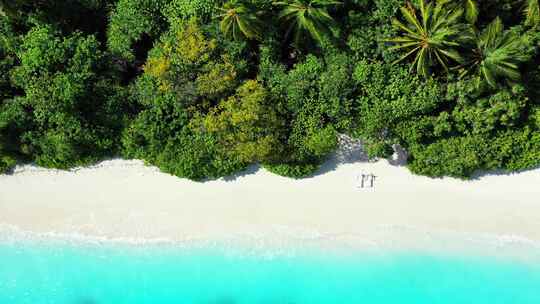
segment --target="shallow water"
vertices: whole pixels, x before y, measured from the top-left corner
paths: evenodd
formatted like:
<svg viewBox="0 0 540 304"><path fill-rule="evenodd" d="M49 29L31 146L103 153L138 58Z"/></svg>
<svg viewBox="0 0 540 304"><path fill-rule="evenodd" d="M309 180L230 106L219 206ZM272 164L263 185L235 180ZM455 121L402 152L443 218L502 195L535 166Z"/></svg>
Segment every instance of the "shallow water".
<svg viewBox="0 0 540 304"><path fill-rule="evenodd" d="M401 303L458 304L462 303L517 304L540 304L540 264L509 259L491 257L430 254L380 251L339 253L313 249L274 253L252 252L211 247L190 248L172 245L153 245L137 246L113 244L78 244L63 242L8 242L0 244L0 303L19 304L29 303L82 304L162 303L265 304L294 304Z"/></svg>

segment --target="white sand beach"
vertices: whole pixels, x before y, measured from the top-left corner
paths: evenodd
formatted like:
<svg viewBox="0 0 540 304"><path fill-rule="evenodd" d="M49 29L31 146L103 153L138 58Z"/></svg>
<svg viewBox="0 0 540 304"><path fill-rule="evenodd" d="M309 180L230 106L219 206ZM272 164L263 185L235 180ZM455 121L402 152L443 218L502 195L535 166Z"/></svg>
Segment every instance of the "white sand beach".
<svg viewBox="0 0 540 304"><path fill-rule="evenodd" d="M13 174L0 176L0 225L34 233L74 234L110 238L138 238L175 240L204 239L217 239L233 235L249 237L291 235L300 238L336 237L366 239L378 233L377 239L390 238L392 231L448 232L481 236L496 236L511 242L518 240L540 242L540 169L509 175L485 175L471 181L452 179L433 179L412 175L406 168L384 160L372 163L365 161L356 147L349 147L346 153L342 152L327 163L317 176L300 180L284 178L255 167L237 176L202 183L194 182L165 174L136 160L110 160L92 167L69 171L50 170L28 166L19 166ZM358 177L362 174L376 174L373 188L359 188Z"/></svg>

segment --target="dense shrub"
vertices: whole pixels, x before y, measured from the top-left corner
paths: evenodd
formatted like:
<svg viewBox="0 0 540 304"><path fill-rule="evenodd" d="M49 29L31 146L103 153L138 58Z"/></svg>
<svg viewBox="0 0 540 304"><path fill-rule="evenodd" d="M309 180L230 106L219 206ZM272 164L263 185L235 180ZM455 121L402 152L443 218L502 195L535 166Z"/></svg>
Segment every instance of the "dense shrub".
<svg viewBox="0 0 540 304"><path fill-rule="evenodd" d="M139 158L159 167L164 171L179 176L194 179L201 179L211 177L217 177L230 174L244 167L244 163L230 158L225 153L218 145L217 139L209 135L193 132L189 127L189 115L173 97L170 95L159 98L154 104L140 113L134 121L126 130L123 137L124 149L124 155L129 158Z"/></svg>
<svg viewBox="0 0 540 304"><path fill-rule="evenodd" d="M447 175L459 177L466 177L470 175L481 167L485 142L480 137L452 137L447 139L443 139L432 144L426 145L414 145L410 147L411 157L409 167L414 173L438 177Z"/></svg>
<svg viewBox="0 0 540 304"><path fill-rule="evenodd" d="M107 59L99 49L99 44L93 36L85 36L77 32L67 37L61 37L59 33L50 26L34 26L23 39L16 55L21 64L12 70L12 82L15 87L22 91L23 95L5 101L0 110L0 130L13 142L19 144L19 152L35 160L38 164L49 167L67 168L76 165L85 164L112 153L117 149L117 138L122 125L123 108L115 90L114 80L103 73L107 66Z"/></svg>
<svg viewBox="0 0 540 304"><path fill-rule="evenodd" d="M385 40L391 37L395 31L389 20L395 18L400 6L404 4L404 0L376 0L374 1L364 1L365 3L350 11L347 26L349 28L346 42L351 51L352 56L358 60L366 58L390 61L397 59L396 55L388 51Z"/></svg>
<svg viewBox="0 0 540 304"><path fill-rule="evenodd" d="M16 160L12 157L0 154L0 173L7 173L14 168L16 164Z"/></svg>
<svg viewBox="0 0 540 304"><path fill-rule="evenodd" d="M271 172L282 176L294 178L301 178L309 176L315 173L319 168L319 164L315 163L307 163L303 164L299 163L277 163L275 164L265 164L264 168Z"/></svg>
<svg viewBox="0 0 540 304"><path fill-rule="evenodd" d="M506 171L517 171L535 168L540 165L540 132L534 131L527 126L522 129L502 131L491 137L484 137L477 135L447 138L427 145L418 145L411 148L412 156L409 167L414 173L436 177L447 176L453 176L466 179L479 170L491 170L502 169Z"/></svg>
<svg viewBox="0 0 540 304"><path fill-rule="evenodd" d="M109 48L113 54L128 60L133 60L135 56L133 48L134 43L140 40L145 34L151 37L159 36L165 25L165 22L161 12L167 0L119 0L118 3L111 16L107 36Z"/></svg>
<svg viewBox="0 0 540 304"><path fill-rule="evenodd" d="M217 10L217 6L221 2L217 0L173 0L167 5L166 5L163 11L164 15L170 20L174 20L176 18L191 19L189 18L195 17L205 22L210 20L215 14Z"/></svg>
<svg viewBox="0 0 540 304"><path fill-rule="evenodd" d="M120 154L126 157L143 159L174 175L196 179L215 178L236 172L251 163L260 163L274 173L297 178L313 175L337 148L340 132L361 138L370 157L389 157L396 143L405 148L410 156L408 167L418 175L470 177L478 170L523 170L540 165L540 19L532 1L494 0L461 1L407 0L359 0L314 3L306 10L295 10L301 0L279 3L269 0L228 1L216 0L138 0L0 1L0 171L8 171L18 162L35 162L46 167L69 168ZM446 17L434 28L435 13ZM438 3L437 9L420 11L430 3Z"/></svg>
<svg viewBox="0 0 540 304"><path fill-rule="evenodd" d="M263 127L276 119L263 108L258 108L264 101L265 89L252 82L239 88L246 64L241 57L241 47L228 47L232 44L220 43L194 19L173 25L151 52L144 68L144 73L133 88L134 97L143 109L125 133L123 138L126 156L144 159L168 172L179 176L200 179L208 177L217 177L232 173L245 166L245 161L255 159L258 153L252 149L261 135L268 131ZM249 116L267 114L270 121ZM264 123L258 131L254 129L260 121Z"/></svg>
<svg viewBox="0 0 540 304"><path fill-rule="evenodd" d="M266 89L256 81L250 80L239 87L236 94L222 101L205 116L194 119L192 124L197 132L212 134L218 139L220 144L230 156L246 162L254 162L270 160L281 154L282 150L279 136L284 123L279 117L277 111L269 104Z"/></svg>
<svg viewBox="0 0 540 304"><path fill-rule="evenodd" d="M358 108L358 117L354 131L355 135L366 138L371 145L371 156L388 156L389 147L397 141L403 143L409 142L411 134L403 134L411 131L410 126L402 125L412 121L416 121L424 115L429 115L444 103L441 85L433 80L424 81L417 76L411 75L405 67L376 62L370 62L363 60L356 65L354 77L359 89L359 93L354 105Z"/></svg>
<svg viewBox="0 0 540 304"><path fill-rule="evenodd" d="M480 95L475 90L472 81L457 81L444 86L433 80L426 80L410 75L405 68L381 63L371 63L362 60L356 67L354 76L359 86L359 96L356 103L359 109L355 134L365 138L369 156L387 157L391 153L390 144L400 143L410 151L409 167L414 173L432 176L454 176L464 178L471 176L475 171L496 169L517 170L531 168L540 164L537 154L539 130L537 125L529 127L526 118L532 107L525 88L519 85L493 93Z"/></svg>
<svg viewBox="0 0 540 304"><path fill-rule="evenodd" d="M352 63L349 57L340 53L331 53L323 58L319 58L309 55L304 61L297 64L289 71L279 64L266 62L260 74L270 91L271 98L278 108L282 109L288 117L288 133L286 142L285 153L279 162L267 166L275 172L289 176L300 177L313 173L318 167L337 147L337 132L346 130L351 126L352 96L355 91L355 86L352 80Z"/></svg>
<svg viewBox="0 0 540 304"><path fill-rule="evenodd" d="M16 90L11 83L10 78L10 72L18 63L18 59L16 55L16 50L20 40L15 33L12 25L7 18L0 16L0 106L4 99L12 98L16 94Z"/></svg>

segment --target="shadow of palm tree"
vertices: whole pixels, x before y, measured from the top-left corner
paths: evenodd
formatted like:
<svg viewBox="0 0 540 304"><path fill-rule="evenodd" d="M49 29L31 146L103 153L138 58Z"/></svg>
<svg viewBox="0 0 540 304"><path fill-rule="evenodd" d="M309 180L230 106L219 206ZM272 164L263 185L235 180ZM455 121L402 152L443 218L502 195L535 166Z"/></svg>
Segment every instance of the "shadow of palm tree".
<svg viewBox="0 0 540 304"><path fill-rule="evenodd" d="M364 148L364 143L362 140L353 138L347 135L341 134L338 137L338 148L320 167L315 173L306 177L310 178L330 172L336 170L340 165L347 164L363 162L369 162L370 159L366 152Z"/></svg>

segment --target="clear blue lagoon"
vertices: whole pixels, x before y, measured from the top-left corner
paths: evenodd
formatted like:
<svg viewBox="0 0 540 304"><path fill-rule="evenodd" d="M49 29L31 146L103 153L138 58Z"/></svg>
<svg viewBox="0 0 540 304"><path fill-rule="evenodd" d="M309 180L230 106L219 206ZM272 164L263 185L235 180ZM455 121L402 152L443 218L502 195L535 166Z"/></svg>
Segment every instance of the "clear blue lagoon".
<svg viewBox="0 0 540 304"><path fill-rule="evenodd" d="M321 250L308 250L291 254L243 254L239 251L212 249L196 249L170 245L150 245L142 246L87 244L6 242L0 245L0 304L128 304L146 303L150 304L169 303L190 304L360 304L423 304L540 304L540 265L507 259L460 256L441 256L413 253L363 253L342 255Z"/></svg>

